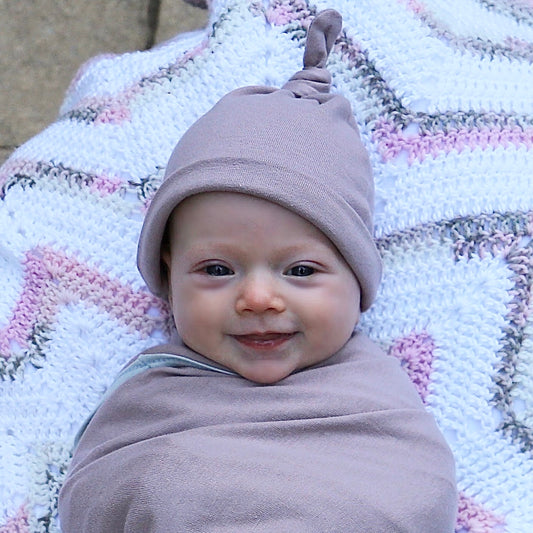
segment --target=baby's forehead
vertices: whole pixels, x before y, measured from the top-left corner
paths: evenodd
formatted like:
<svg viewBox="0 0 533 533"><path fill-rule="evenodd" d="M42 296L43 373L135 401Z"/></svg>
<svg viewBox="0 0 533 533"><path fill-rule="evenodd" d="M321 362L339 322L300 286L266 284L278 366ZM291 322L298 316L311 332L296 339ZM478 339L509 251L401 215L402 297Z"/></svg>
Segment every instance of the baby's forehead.
<svg viewBox="0 0 533 533"><path fill-rule="evenodd" d="M169 225L172 230L181 233L187 232L199 235L225 235L234 232L247 233L272 233L280 231L287 231L291 234L299 234L327 239L323 234L314 224L295 212L273 201L260 197L237 192L205 192L187 197L175 207L169 219Z"/></svg>
<svg viewBox="0 0 533 533"><path fill-rule="evenodd" d="M345 264L345 260L333 242L309 221L288 209L268 200L240 193L203 193L188 198L175 209L169 223L168 232L170 251L176 254L196 258L208 255L215 257L268 258L272 263L281 262L291 259L312 259Z"/></svg>

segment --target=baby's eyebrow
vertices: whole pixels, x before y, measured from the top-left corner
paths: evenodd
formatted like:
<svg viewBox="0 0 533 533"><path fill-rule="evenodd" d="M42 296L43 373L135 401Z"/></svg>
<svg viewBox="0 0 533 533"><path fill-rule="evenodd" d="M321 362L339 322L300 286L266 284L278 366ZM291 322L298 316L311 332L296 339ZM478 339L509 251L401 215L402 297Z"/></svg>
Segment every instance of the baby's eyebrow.
<svg viewBox="0 0 533 533"><path fill-rule="evenodd" d="M230 254L245 248L245 245L237 245L223 242L219 241L205 241L190 244L186 251L188 252L200 254L210 254L214 252L225 253Z"/></svg>
<svg viewBox="0 0 533 533"><path fill-rule="evenodd" d="M244 247L232 245L228 243L216 242L204 242L200 243L191 243L178 250L177 252L182 258L188 261L197 263L198 262L210 260L215 260L230 259L242 253Z"/></svg>
<svg viewBox="0 0 533 533"><path fill-rule="evenodd" d="M204 242L192 244L182 253L188 256L203 256L215 259L219 256L224 256L249 255L252 251L250 244L246 243L228 243L221 241L208 241ZM310 260L324 252L325 246L319 242L306 242L304 243L296 243L285 245L275 249L272 255L275 261L281 261L290 256L302 256L296 259L303 260Z"/></svg>

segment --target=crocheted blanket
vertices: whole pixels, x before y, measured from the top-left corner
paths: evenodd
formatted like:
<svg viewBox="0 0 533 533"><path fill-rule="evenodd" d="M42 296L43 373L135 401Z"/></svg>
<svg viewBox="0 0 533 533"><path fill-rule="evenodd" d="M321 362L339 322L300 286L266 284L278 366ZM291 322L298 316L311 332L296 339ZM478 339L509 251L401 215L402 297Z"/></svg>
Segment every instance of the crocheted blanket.
<svg viewBox="0 0 533 533"><path fill-rule="evenodd" d="M214 0L206 30L182 35L149 51L98 57L83 66L68 90L57 121L18 149L0 169L0 270L2 282L0 300L0 533L58 532L57 495L68 464L73 437L120 369L133 355L168 338L170 326L166 304L148 293L135 267L136 244L145 209L161 181L164 165L176 141L189 125L230 89L254 84L279 86L300 67L306 27L317 10L332 6L342 13L345 27L328 60L335 90L349 98L374 167L377 187L375 231L384 262L384 279L375 305L362 318L361 328L400 360L429 410L434 414L455 455L460 496L457 532L533 532L533 319L530 314L533 273L533 1L529 0L270 0Z"/></svg>

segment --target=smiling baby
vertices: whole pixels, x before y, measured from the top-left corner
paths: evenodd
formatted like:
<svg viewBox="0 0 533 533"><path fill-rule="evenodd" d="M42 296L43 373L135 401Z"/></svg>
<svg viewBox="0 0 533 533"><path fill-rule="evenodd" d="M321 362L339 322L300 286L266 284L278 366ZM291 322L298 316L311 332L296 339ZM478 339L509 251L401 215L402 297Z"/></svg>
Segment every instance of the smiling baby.
<svg viewBox="0 0 533 533"><path fill-rule="evenodd" d="M169 247L162 255L169 272L169 297L180 338L189 348L255 382L274 383L301 369L322 362L338 351L351 337L359 316L360 289L353 272L332 243L314 225L292 212L272 202L239 193L210 192L188 197L174 212L169 223Z"/></svg>
<svg viewBox="0 0 533 533"><path fill-rule="evenodd" d="M238 89L225 96L184 134L169 160L164 181L147 211L138 248L138 267L152 293L169 299L177 332L170 343L141 353L122 371L82 430L59 501L60 519L64 533L109 532L292 532L453 532L457 507L453 457L436 424L397 361L355 329L361 315L374 301L381 276L381 261L372 237L374 189L372 171L348 100L330 92L330 76L324 65L341 27L341 15L329 9L317 15L308 31L303 68L280 89L258 86Z"/></svg>

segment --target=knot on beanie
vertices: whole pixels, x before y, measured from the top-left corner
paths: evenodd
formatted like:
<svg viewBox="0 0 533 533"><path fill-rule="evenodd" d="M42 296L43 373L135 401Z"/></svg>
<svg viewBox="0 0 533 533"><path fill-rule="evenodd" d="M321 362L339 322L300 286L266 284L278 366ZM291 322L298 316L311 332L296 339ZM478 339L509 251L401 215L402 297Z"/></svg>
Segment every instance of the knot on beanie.
<svg viewBox="0 0 533 533"><path fill-rule="evenodd" d="M330 93L331 75L325 67L329 54L342 27L342 19L339 13L332 8L321 12L314 20L308 31L303 61L303 69L292 76L282 88L291 91L296 97L311 96L315 93Z"/></svg>
<svg viewBox="0 0 533 533"><path fill-rule="evenodd" d="M366 310L374 300L381 276L381 261L373 239L373 218L374 184L368 155L362 143L350 104L342 95L330 93L331 76L325 67L328 56L341 29L342 17L334 10L326 10L317 15L308 30L304 55L304 69L298 72L280 89L261 86L244 87L228 93L209 111L195 122L180 139L168 162L163 182L153 199L145 217L138 248L138 267L148 287L154 294L165 297L168 287L161 261L161 246L168 219L177 205L187 197L206 192L237 192L265 199L289 209L312 223L332 241L353 271L361 287L361 310Z"/></svg>

